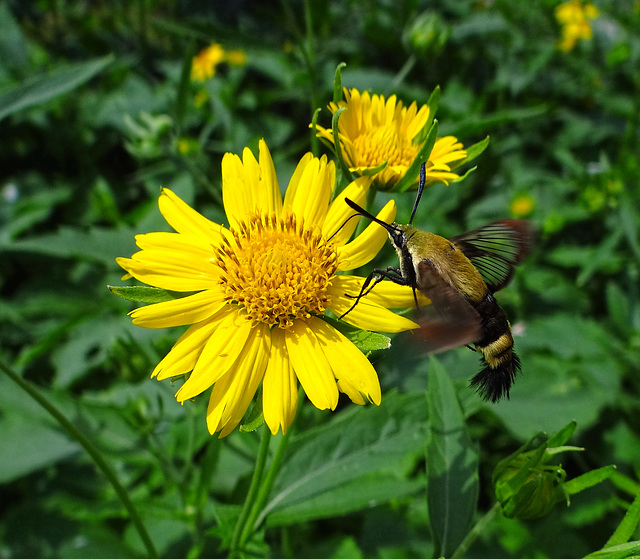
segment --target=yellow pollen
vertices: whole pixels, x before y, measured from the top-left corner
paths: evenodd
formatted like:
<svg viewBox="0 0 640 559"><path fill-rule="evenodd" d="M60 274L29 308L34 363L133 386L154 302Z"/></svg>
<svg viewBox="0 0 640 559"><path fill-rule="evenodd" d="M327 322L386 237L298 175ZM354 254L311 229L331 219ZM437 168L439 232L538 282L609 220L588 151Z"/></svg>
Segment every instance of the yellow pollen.
<svg viewBox="0 0 640 559"><path fill-rule="evenodd" d="M388 159L388 166L394 166L399 165L408 167L413 161L418 152L420 146L413 145L412 140L405 135L399 133L395 126L383 125L368 130L353 141L354 145L359 153L359 160L356 164L376 167Z"/></svg>
<svg viewBox="0 0 640 559"><path fill-rule="evenodd" d="M273 214L254 216L236 228L230 228L233 238L215 249L217 254L213 261L223 272L220 276L220 281L225 291L226 301L236 303L244 308L249 320L283 328L291 327L295 320L322 314L331 302L327 290L337 269L337 253L332 244L327 242L318 230L305 229L304 223L291 214L279 219Z"/></svg>

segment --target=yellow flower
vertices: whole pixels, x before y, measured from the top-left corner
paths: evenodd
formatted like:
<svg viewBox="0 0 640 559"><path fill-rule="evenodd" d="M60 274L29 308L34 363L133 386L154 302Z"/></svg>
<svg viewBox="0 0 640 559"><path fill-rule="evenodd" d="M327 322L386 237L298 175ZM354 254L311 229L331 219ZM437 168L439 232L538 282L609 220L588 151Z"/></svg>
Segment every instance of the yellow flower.
<svg viewBox="0 0 640 559"><path fill-rule="evenodd" d="M510 205L511 214L515 217L520 218L527 216L533 212L535 208L535 202L531 196L524 194L522 194L513 199Z"/></svg>
<svg viewBox="0 0 640 559"><path fill-rule="evenodd" d="M149 285L168 290L188 293L184 297L139 308L131 312L134 324L149 328L191 325L151 374L161 380L191 373L175 396L180 403L192 398L213 386L207 411L208 430L226 437L242 419L261 382L264 419L272 433L289 428L297 407L298 380L312 403L319 409L336 409L339 391L345 393L355 404L380 403L381 393L377 374L365 356L342 334L322 318L327 309L339 317L351 307L364 279L336 272L354 269L370 261L388 238L383 228L372 223L356 238L348 243L357 223L344 200L345 196L363 205L371 181L366 177L357 178L332 200L335 177L334 163L307 153L296 166L283 201L270 154L265 142L260 140L258 161L247 147L242 158L227 152L222 161L223 199L229 227L213 223L194 210L169 189L162 190L158 208L176 233L156 232L135 237L140 250L130 258L117 258L118 263L132 276ZM343 319L361 329L396 332L417 327L415 323L387 309L413 306L412 289L384 281ZM377 216L390 223L396 215L395 203L391 200Z"/></svg>
<svg viewBox="0 0 640 559"><path fill-rule="evenodd" d="M402 178L422 147L422 142L417 140L429 120L430 110L429 105L422 105L419 110L415 101L407 108L394 95L387 99L381 95L371 95L366 91L362 93L355 89L344 89L345 100L328 105L332 115L341 108L347 107L340 117L338 126L341 145L345 160L351 171L362 174L381 165L387 160L387 166L372 177L378 189L389 190ZM467 155L461 143L453 136L447 136L436 140L427 165L427 184L441 182L446 184L459 178L458 174L451 171L450 163L463 160ZM332 130L317 126L319 136L335 145Z"/></svg>
<svg viewBox="0 0 640 559"><path fill-rule="evenodd" d="M557 47L561 50L567 52L573 49L579 39L591 40L592 36L592 29L588 19L596 19L599 15L599 10L592 4L582 4L581 0L570 0L557 6L555 10L555 15L558 22L562 25L561 36L557 43Z"/></svg>
<svg viewBox="0 0 640 559"><path fill-rule="evenodd" d="M246 65L247 61L247 56L245 52L241 50L229 50L226 55L226 59L228 63L232 66L242 66Z"/></svg>
<svg viewBox="0 0 640 559"><path fill-rule="evenodd" d="M215 75L216 67L225 60L225 49L219 44L213 42L210 46L202 50L194 57L192 62L191 79L194 81L204 82Z"/></svg>

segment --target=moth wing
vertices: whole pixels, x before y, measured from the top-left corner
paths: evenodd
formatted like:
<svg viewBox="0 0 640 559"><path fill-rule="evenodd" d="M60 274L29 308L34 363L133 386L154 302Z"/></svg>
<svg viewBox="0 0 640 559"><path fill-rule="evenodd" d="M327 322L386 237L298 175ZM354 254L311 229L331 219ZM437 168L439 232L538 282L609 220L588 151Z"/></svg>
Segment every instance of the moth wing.
<svg viewBox="0 0 640 559"><path fill-rule="evenodd" d="M503 220L494 222L482 227L454 237L450 238L470 260L482 276L490 291L494 292L506 286L513 276L514 266L520 264L530 252L533 246L536 231L531 223L525 220Z"/></svg>
<svg viewBox="0 0 640 559"><path fill-rule="evenodd" d="M426 308L423 314L418 320L421 327L418 332L423 339L429 353L437 353L476 342L481 338L482 318L470 303L437 272L430 260L424 259L418 265L419 288L430 299L432 304Z"/></svg>

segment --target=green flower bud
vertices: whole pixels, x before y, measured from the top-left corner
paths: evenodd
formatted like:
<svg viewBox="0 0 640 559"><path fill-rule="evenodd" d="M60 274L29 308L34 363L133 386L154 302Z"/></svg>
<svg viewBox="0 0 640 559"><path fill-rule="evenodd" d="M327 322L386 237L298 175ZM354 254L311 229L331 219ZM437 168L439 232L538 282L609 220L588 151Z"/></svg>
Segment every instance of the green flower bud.
<svg viewBox="0 0 640 559"><path fill-rule="evenodd" d="M495 468L493 480L496 497L502 506L503 514L509 518L532 519L546 515L556 503L564 501L569 505L569 494L565 488L566 473L561 465L547 464L548 459L561 452L583 450L577 447L563 446L575 428L573 422L551 438L541 432L510 456L500 462Z"/></svg>
<svg viewBox="0 0 640 559"><path fill-rule="evenodd" d="M451 29L449 25L445 24L437 13L433 12L423 12L414 19L405 30L403 38L405 44L409 50L420 56L434 56L440 53L444 47L451 33Z"/></svg>

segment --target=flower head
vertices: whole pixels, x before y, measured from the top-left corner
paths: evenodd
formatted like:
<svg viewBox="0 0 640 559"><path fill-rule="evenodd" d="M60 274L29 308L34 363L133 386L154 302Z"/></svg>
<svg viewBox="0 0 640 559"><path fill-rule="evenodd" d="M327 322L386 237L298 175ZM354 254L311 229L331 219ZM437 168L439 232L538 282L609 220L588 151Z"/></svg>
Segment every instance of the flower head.
<svg viewBox="0 0 640 559"><path fill-rule="evenodd" d="M227 436L242 419L261 382L264 419L274 434L281 428L286 431L296 413L298 380L312 403L320 409L335 409L341 391L357 404L380 403L381 393L376 373L366 357L349 340L322 318L328 309L339 317L353 305L353 294L358 294L364 278L336 273L358 267L369 261L387 240L385 230L371 223L355 240L348 242L356 226L344 197L363 203L371 181L365 177L357 178L331 201L335 179L335 164L308 154L300 160L282 200L272 159L264 140L259 143L259 160L246 148L242 157L227 153L222 160L223 198L229 228L209 221L166 188L159 198L160 211L176 233L151 233L135 237L140 250L130 258L118 258L118 263L134 278L158 288L189 293L178 299L152 304L132 311L133 323L150 328L191 325L151 374L160 380L190 374L175 396L181 403L212 387L207 413L208 431ZM412 306L412 289L387 282L380 285L344 318L358 328L392 332L415 328L417 324L387 309ZM377 216L384 221L393 221L396 206L391 200Z"/></svg>
<svg viewBox="0 0 640 559"><path fill-rule="evenodd" d="M372 177L378 189L389 190L402 179L418 154L424 142L424 128L430 121L430 106L422 105L419 110L415 101L407 108L393 95L388 99L381 95L371 95L366 91L361 94L357 89L344 89L345 100L338 103L330 103L329 108L333 115L342 107L347 108L340 116L338 127L341 147L346 162L352 172L363 174L382 165L386 162L386 166ZM458 174L452 172L451 163L464 160L467 154L460 142L453 136L447 136L436 140L427 164L427 184L441 182L446 184L460 178ZM317 126L319 136L336 145L332 130Z"/></svg>
<svg viewBox="0 0 640 559"><path fill-rule="evenodd" d="M192 59L191 79L194 81L204 82L214 76L218 65L225 62L232 66L245 66L247 59L246 54L240 50L225 50L219 43L213 43L201 51Z"/></svg>
<svg viewBox="0 0 640 559"><path fill-rule="evenodd" d="M561 36L556 46L561 50L567 52L573 49L579 39L591 40L592 36L592 30L590 22L587 20L596 18L600 15L597 7L590 3L584 4L579 0L570 0L557 6L555 10L555 14L557 21L562 25Z"/></svg>

